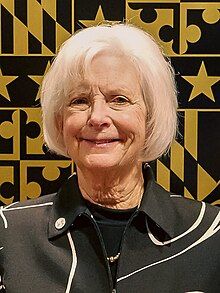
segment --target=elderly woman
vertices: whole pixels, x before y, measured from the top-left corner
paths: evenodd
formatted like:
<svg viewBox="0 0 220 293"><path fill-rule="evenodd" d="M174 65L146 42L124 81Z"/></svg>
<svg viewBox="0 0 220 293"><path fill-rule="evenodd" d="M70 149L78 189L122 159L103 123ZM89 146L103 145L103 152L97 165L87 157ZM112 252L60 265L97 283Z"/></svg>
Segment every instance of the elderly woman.
<svg viewBox="0 0 220 293"><path fill-rule="evenodd" d="M57 193L41 197L37 199L1 208L1 227L0 252L1 288L9 293L83 292L174 292L220 292L220 280L218 276L220 250L217 245L220 215L219 209L169 193L154 181L150 167L147 163L156 159L166 152L175 136L177 120L177 103L175 86L172 68L153 39L146 33L135 27L123 24L116 24L89 28L79 31L64 43L45 78L42 87L42 101L44 134L46 142L51 150L72 159L76 166L76 173L68 179Z"/></svg>

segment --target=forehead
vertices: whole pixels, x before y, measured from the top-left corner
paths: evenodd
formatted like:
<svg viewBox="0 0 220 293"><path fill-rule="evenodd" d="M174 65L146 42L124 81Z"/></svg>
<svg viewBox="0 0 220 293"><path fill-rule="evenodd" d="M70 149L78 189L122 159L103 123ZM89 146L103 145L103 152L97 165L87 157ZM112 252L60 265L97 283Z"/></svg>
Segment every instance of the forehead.
<svg viewBox="0 0 220 293"><path fill-rule="evenodd" d="M106 90L113 90L122 89L126 91L136 92L140 87L139 80L139 75L135 65L124 55L115 54L104 52L97 55L87 64L85 64L84 70L84 74L77 80L74 86L74 90L89 90L93 86L97 86L105 89Z"/></svg>

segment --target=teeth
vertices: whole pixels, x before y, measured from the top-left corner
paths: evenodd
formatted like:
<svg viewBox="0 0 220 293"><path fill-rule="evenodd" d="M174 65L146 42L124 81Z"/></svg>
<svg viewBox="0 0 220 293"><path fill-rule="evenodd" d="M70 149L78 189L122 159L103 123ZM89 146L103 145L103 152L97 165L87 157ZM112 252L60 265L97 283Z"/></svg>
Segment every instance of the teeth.
<svg viewBox="0 0 220 293"><path fill-rule="evenodd" d="M95 141L96 144L102 144L112 142L112 140L106 140L102 141Z"/></svg>
<svg viewBox="0 0 220 293"><path fill-rule="evenodd" d="M89 141L96 144L103 144L113 142L118 140L116 139L110 139L108 140L97 140L99 141L91 140L87 140Z"/></svg>
<svg viewBox="0 0 220 293"><path fill-rule="evenodd" d="M118 139L113 139L99 140L95 141L97 140L87 139L81 139L87 141L88 141L95 144L104 144L113 142L118 141L120 140Z"/></svg>

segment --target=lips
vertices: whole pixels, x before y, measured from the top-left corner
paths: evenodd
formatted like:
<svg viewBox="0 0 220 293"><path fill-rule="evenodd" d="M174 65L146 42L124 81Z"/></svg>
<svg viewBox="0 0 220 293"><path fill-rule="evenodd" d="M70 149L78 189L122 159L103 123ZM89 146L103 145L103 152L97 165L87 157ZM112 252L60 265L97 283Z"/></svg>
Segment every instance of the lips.
<svg viewBox="0 0 220 293"><path fill-rule="evenodd" d="M118 138L104 138L100 139L94 138L80 138L79 141L82 141L96 145L105 145L109 144L109 145L115 142L120 141L122 140Z"/></svg>
<svg viewBox="0 0 220 293"><path fill-rule="evenodd" d="M83 138L85 139L81 139L95 144L105 144L115 142L121 140L119 139L114 138L102 139L87 139Z"/></svg>

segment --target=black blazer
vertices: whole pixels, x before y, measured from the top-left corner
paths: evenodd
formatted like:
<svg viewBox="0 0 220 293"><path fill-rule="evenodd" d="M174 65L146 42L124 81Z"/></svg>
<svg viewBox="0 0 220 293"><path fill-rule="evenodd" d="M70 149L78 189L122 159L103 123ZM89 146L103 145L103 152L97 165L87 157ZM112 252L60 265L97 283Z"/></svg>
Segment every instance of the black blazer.
<svg viewBox="0 0 220 293"><path fill-rule="evenodd" d="M0 292L15 293L64 293L72 292L76 293L93 292L144 293L148 292L165 293L203 292L208 293L220 293L220 209L201 202L190 200L166 191L154 181L150 168L145 168L144 173L146 186L140 207L134 214L127 225L122 241L117 273L117 282L115 288L113 288L110 270L102 238L98 227L86 205L77 185L77 176L73 175L62 187L57 194L43 196L35 200L29 200L23 203L16 203L0 208Z"/></svg>

